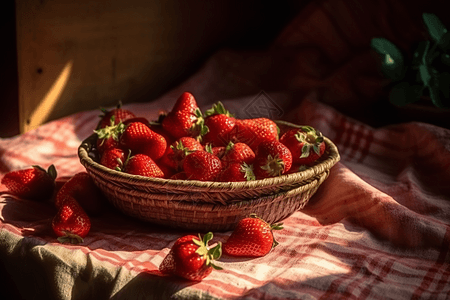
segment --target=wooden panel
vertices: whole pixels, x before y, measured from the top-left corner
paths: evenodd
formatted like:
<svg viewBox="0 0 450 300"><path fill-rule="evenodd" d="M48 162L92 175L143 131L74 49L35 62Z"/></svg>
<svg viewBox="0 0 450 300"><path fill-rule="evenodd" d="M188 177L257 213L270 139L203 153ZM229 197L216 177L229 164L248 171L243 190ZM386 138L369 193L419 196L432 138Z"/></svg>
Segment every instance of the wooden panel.
<svg viewBox="0 0 450 300"><path fill-rule="evenodd" d="M17 50L18 55L19 101L21 132L27 131L47 121L78 111L114 105L120 100L125 103L152 100L192 71L210 51L251 23L259 13L259 7L252 1L241 4L237 1L178 1L174 0L158 1L132 0L127 1L117 0L108 1L72 0L21 0L16 2Z"/></svg>

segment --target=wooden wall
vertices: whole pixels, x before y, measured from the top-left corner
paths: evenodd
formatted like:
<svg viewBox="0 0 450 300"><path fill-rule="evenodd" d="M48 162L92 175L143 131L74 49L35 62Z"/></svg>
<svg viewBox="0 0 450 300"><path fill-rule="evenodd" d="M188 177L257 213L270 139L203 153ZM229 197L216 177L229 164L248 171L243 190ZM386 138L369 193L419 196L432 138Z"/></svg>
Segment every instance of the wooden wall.
<svg viewBox="0 0 450 300"><path fill-rule="evenodd" d="M223 45L244 44L246 39L255 44L260 39L267 40L287 21L292 12L291 5L270 6L256 1L233 1L219 0L211 1L191 0L183 1L171 0L157 1L135 0L122 1L116 0L105 1L77 0L16 0L15 5L16 20L19 120L20 132L25 132L48 121L78 111L114 105L120 100L125 103L130 102L150 101L169 89L190 74L215 50Z"/></svg>

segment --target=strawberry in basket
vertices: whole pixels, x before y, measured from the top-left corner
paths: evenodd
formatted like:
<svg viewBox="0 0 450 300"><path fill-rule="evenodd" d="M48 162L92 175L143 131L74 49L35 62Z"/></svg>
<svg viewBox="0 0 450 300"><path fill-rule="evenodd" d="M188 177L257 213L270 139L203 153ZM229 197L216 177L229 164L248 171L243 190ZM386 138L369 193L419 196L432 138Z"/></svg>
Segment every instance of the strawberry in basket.
<svg viewBox="0 0 450 300"><path fill-rule="evenodd" d="M221 102L217 102L213 107L205 112L205 116L204 125L208 128L208 132L202 137L202 144L209 144L214 147L221 146L226 146L230 140L232 131L235 125L236 120L229 111L225 109L225 108Z"/></svg>
<svg viewBox="0 0 450 300"><path fill-rule="evenodd" d="M101 109L103 113L100 117L101 119L96 129L100 129L111 125L111 121L114 125L116 125L127 120L132 118L136 118L135 114L129 110L121 108L122 104L120 101L116 108L112 109L113 110L108 111L105 109Z"/></svg>
<svg viewBox="0 0 450 300"><path fill-rule="evenodd" d="M220 159L215 155L203 150L199 151L195 151L184 158L183 169L188 179L204 181L214 181L215 179L222 169L222 163Z"/></svg>
<svg viewBox="0 0 450 300"><path fill-rule="evenodd" d="M275 122L269 119L265 118L256 118L254 119L237 119L234 127L230 134L231 136L231 141L236 142L240 142L244 143L248 145L255 151L257 147L261 142L266 142L276 140L278 140L278 128Z"/></svg>
<svg viewBox="0 0 450 300"><path fill-rule="evenodd" d="M261 142L255 152L254 169L255 174L258 179L262 179L272 177L279 176L288 172L292 165L292 155L289 149L283 144L277 140Z"/></svg>
<svg viewBox="0 0 450 300"><path fill-rule="evenodd" d="M221 255L221 244L220 242L214 247L210 249L208 246L208 242L213 238L213 233L210 232L204 235L203 240L199 234L199 236L189 235L179 238L175 243L168 254L164 259L158 269L164 274L177 276L194 281L200 281L210 274L213 268L218 270L223 269L213 264L213 261L219 259Z"/></svg>
<svg viewBox="0 0 450 300"><path fill-rule="evenodd" d="M193 95L188 92L184 92L177 100L173 108L162 120L162 127L176 139L187 136L192 137L199 137L205 134L208 129L204 125L204 119L202 114Z"/></svg>
<svg viewBox="0 0 450 300"><path fill-rule="evenodd" d="M134 175L137 175L149 177L164 178L165 174L152 158L144 154L136 154L136 155L129 157L126 161L124 165L123 172Z"/></svg>
<svg viewBox="0 0 450 300"><path fill-rule="evenodd" d="M126 127L122 122L115 124L115 116L111 116L111 124L98 129L93 131L97 134L97 141L96 145L98 152L100 155L108 149L119 148L120 146L119 140Z"/></svg>
<svg viewBox="0 0 450 300"><path fill-rule="evenodd" d="M149 128L146 124L139 122L133 122L126 127L120 138L120 144L122 148L131 150L133 154L144 154L148 156L153 160L157 160L163 156L166 150L167 146L167 142L165 138L161 135L155 132Z"/></svg>
<svg viewBox="0 0 450 300"><path fill-rule="evenodd" d="M159 162L164 165L177 171L181 170L185 157L195 151L200 150L204 150L202 145L197 139L190 137L182 137L174 142L167 148L165 153Z"/></svg>
<svg viewBox="0 0 450 300"><path fill-rule="evenodd" d="M293 164L300 165L307 165L312 163L322 156L325 151L326 146L322 134L317 130L310 126L303 126L298 129L291 129L286 132L281 136L280 141L282 143L290 150L293 158Z"/></svg>

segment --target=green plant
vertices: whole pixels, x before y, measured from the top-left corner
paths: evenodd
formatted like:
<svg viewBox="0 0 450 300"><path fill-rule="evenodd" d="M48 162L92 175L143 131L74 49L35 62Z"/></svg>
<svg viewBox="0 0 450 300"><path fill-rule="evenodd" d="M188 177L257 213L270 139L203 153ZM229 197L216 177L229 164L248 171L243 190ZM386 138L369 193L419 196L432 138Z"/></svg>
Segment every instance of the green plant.
<svg viewBox="0 0 450 300"><path fill-rule="evenodd" d="M389 96L390 102L396 105L401 106L417 101L423 96L429 96L433 104L438 108L450 107L450 33L441 21L435 14L425 13L422 16L431 39L420 42L414 51L412 58L406 58L398 47L390 41L384 38L373 38L371 42L371 47L380 54L382 59L381 68L382 72L388 79L392 80Z"/></svg>

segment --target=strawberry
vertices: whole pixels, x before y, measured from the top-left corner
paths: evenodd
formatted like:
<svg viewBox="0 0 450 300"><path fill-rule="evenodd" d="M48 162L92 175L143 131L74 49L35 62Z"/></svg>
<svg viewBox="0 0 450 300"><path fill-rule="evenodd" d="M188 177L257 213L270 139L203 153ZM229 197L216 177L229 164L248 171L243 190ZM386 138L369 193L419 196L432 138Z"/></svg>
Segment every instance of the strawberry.
<svg viewBox="0 0 450 300"><path fill-rule="evenodd" d="M73 197L68 197L60 207L57 213L52 221L52 228L55 233L58 237L58 241L62 243L69 242L75 244L83 242L83 238L87 235L90 229L91 225L89 217L78 203Z"/></svg>
<svg viewBox="0 0 450 300"><path fill-rule="evenodd" d="M204 150L216 156L221 159L225 153L226 149L226 147L224 146L214 146L214 147L210 144L206 144L204 148L206 149Z"/></svg>
<svg viewBox="0 0 450 300"><path fill-rule="evenodd" d="M245 163L234 162L227 165L220 173L217 178L217 181L225 182L229 182L248 181L256 179L253 170L253 166Z"/></svg>
<svg viewBox="0 0 450 300"><path fill-rule="evenodd" d="M114 148L104 151L101 157L100 164L113 170L121 171L123 167L126 157L125 151L119 148Z"/></svg>
<svg viewBox="0 0 450 300"><path fill-rule="evenodd" d="M120 101L116 108L112 109L113 110L108 111L105 109L101 109L103 113L100 117L101 119L96 129L100 129L111 125L111 118L114 117L114 124L116 125L127 120L127 119L136 118L135 114L129 110L121 108L122 105Z"/></svg>
<svg viewBox="0 0 450 300"><path fill-rule="evenodd" d="M223 253L231 256L248 257L259 257L264 256L270 252L272 248L278 245L273 236L272 230L279 230L283 228L281 223L271 225L259 218L255 215L251 213L250 217L244 218L239 222L229 238L223 245Z"/></svg>
<svg viewBox="0 0 450 300"><path fill-rule="evenodd" d="M188 179L186 173L183 171L176 173L171 176L170 179L175 180L186 180Z"/></svg>
<svg viewBox="0 0 450 300"><path fill-rule="evenodd" d="M279 140L270 141L262 142L255 151L254 170L256 177L260 179L271 177L279 176L289 171L292 165L292 155L289 149L283 144Z"/></svg>
<svg viewBox="0 0 450 300"><path fill-rule="evenodd" d="M204 126L204 119L202 114L193 95L185 91L177 100L171 111L162 119L162 127L176 139L187 136L199 138L207 132L207 127Z"/></svg>
<svg viewBox="0 0 450 300"><path fill-rule="evenodd" d="M221 102L217 102L213 107L205 112L205 119L204 124L208 127L208 131L202 138L202 142L205 144L210 144L213 146L226 146L230 139L230 134L235 126L236 120L229 111L225 109L225 108Z"/></svg>
<svg viewBox="0 0 450 300"><path fill-rule="evenodd" d="M286 132L281 136L280 141L282 143L291 151L293 158L293 164L307 165L312 163L322 156L325 151L326 146L322 134L317 130L312 127L308 126L303 126L298 129L291 129Z"/></svg>
<svg viewBox="0 0 450 300"><path fill-rule="evenodd" d="M150 126L150 122L146 118L142 117L134 117L136 118L131 118L127 119L122 122L124 125L128 125L135 122L140 122L148 126Z"/></svg>
<svg viewBox="0 0 450 300"><path fill-rule="evenodd" d="M107 149L120 148L119 139L121 135L125 129L125 125L121 122L115 125L115 116L111 116L111 124L102 128L93 131L97 134L97 144L96 142L97 149L100 155Z"/></svg>
<svg viewBox="0 0 450 300"><path fill-rule="evenodd" d="M211 263L215 260L218 260L221 255L221 244L220 242L214 247L210 249L208 246L208 242L213 238L213 232L208 232L202 239L200 235L197 237L193 235L187 235L180 238L173 245L168 254L163 260L159 267L159 271L164 274L177 276L192 281L200 281L210 274L213 268L219 270L223 269Z"/></svg>
<svg viewBox="0 0 450 300"><path fill-rule="evenodd" d="M150 129L149 127L144 124L140 122L136 122L129 124L121 136L120 141L120 145L125 148L131 150L135 154L144 154L150 157L154 160L157 160L162 157L166 150L167 143L164 137Z"/></svg>
<svg viewBox="0 0 450 300"><path fill-rule="evenodd" d="M235 163L241 163L252 164L255 158L255 154L253 150L246 144L238 142L238 143L229 142L221 159L222 163L226 164Z"/></svg>
<svg viewBox="0 0 450 300"><path fill-rule="evenodd" d="M218 175L222 168L222 163L218 157L206 151L196 151L184 158L183 169L190 180L211 181Z"/></svg>
<svg viewBox="0 0 450 300"><path fill-rule="evenodd" d="M265 118L256 118L254 119L237 119L234 127L231 133L231 141L235 142L240 142L244 143L248 145L255 151L260 142L278 140L278 128L275 122L269 119Z"/></svg>
<svg viewBox="0 0 450 300"><path fill-rule="evenodd" d="M199 150L203 150L203 146L199 141L194 138L190 137L182 137L176 141L171 144L169 148L168 146L164 155L161 159L162 163L176 170L181 170L185 157L195 151Z"/></svg>
<svg viewBox="0 0 450 300"><path fill-rule="evenodd" d="M143 176L150 177L164 178L165 175L158 165L148 156L143 154L136 154L136 155L129 157L125 163L123 171L128 174L139 175Z"/></svg>
<svg viewBox="0 0 450 300"><path fill-rule="evenodd" d="M67 200L74 198L77 202L89 216L99 216L103 211L106 204L106 199L102 192L96 185L93 180L87 172L80 172L71 177L61 188L56 195L55 205L57 208L61 208Z"/></svg>
<svg viewBox="0 0 450 300"><path fill-rule="evenodd" d="M6 186L11 194L21 198L39 201L49 199L51 198L55 187L55 178L57 177L57 173L53 164L46 170L39 166L34 166L31 168L18 170L9 172L2 178L1 183Z"/></svg>

